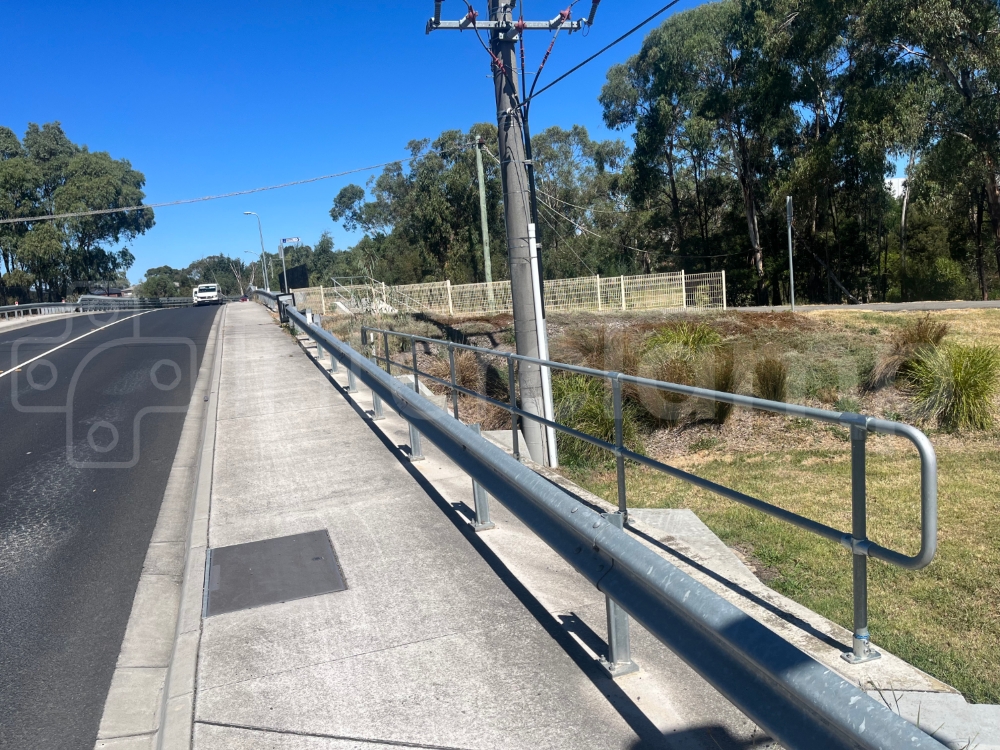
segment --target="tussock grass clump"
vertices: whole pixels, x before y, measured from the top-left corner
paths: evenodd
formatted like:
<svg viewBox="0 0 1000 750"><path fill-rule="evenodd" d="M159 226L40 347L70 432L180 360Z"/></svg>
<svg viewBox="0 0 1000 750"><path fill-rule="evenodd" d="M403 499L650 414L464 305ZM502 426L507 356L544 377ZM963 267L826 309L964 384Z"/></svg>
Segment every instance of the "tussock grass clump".
<svg viewBox="0 0 1000 750"><path fill-rule="evenodd" d="M994 424L994 401L998 392L998 376L1000 372L1000 350L987 346L950 345L943 347L922 349L906 369L904 389L917 404L917 412L921 418L933 420L946 429L970 428L987 429Z"/></svg>
<svg viewBox="0 0 1000 750"><path fill-rule="evenodd" d="M755 396L762 399L785 402L787 395L788 368L784 361L775 355L766 355L757 361L753 374L753 387Z"/></svg>
<svg viewBox="0 0 1000 750"><path fill-rule="evenodd" d="M640 337L632 331L614 331L603 325L593 329L576 332L571 336L562 337L551 354L558 360L602 370L616 371L632 375L638 374L642 353Z"/></svg>
<svg viewBox="0 0 1000 750"><path fill-rule="evenodd" d="M691 386L695 385L696 369L696 359L690 351L682 347L664 345L647 354L643 359L641 376L650 379L673 384ZM675 425L680 421L685 403L691 400L688 396L654 388L627 386L625 392L627 396L642 406L656 425Z"/></svg>
<svg viewBox="0 0 1000 750"><path fill-rule="evenodd" d="M553 396L557 421L579 431L613 444L616 439L612 395L604 383L595 378L574 374L561 374L553 377ZM613 462L614 457L612 453L589 443L559 432L557 439L561 463L567 466L584 467L602 466ZM636 452L644 451L638 425L639 421L636 406L626 401L623 405L623 440L625 447Z"/></svg>
<svg viewBox="0 0 1000 750"><path fill-rule="evenodd" d="M718 346L722 343L722 336L713 328L703 323L697 323L681 322L661 329L649 337L645 343L645 349L650 350L663 345L679 346L696 351Z"/></svg>
<svg viewBox="0 0 1000 750"><path fill-rule="evenodd" d="M713 381L713 390L731 393L735 393L738 381L734 350L731 346L717 350L714 360ZM733 404L719 402L713 402L713 422L718 425L724 425L732 413Z"/></svg>
<svg viewBox="0 0 1000 750"><path fill-rule="evenodd" d="M865 386L868 390L874 390L882 387L893 381L900 375L905 375L910 366L924 349L938 347L949 331L948 323L933 321L929 314L914 322L899 328L892 336L889 349L879 357L870 371Z"/></svg>

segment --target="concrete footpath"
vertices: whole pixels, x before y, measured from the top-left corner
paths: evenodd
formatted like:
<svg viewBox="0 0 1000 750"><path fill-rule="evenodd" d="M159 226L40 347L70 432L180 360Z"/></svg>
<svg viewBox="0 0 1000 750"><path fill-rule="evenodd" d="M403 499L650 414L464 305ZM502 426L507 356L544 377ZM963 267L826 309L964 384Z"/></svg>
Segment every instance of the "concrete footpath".
<svg viewBox="0 0 1000 750"><path fill-rule="evenodd" d="M345 591L207 617L202 622L193 716L193 741L196 748L361 748L387 746L442 748L706 748L759 746L765 739L757 728L675 659L685 675L671 684L644 671L615 682L604 675L593 655L603 648L603 627L591 629L583 620L603 617L603 598L563 565L517 533L507 516L498 513L498 537L516 544L505 561L473 532L460 507L471 491L468 479L436 485L330 381L330 377L258 304L231 305L225 322L209 526L210 548L327 529L348 586ZM560 602L542 602L521 578L564 589ZM463 498L447 498L453 485Z"/></svg>
<svg viewBox="0 0 1000 750"><path fill-rule="evenodd" d="M659 642L633 623L631 651L640 671L613 681L597 663L607 653L604 598L495 500L490 501L495 528L478 534L472 529L472 482L425 439L423 461L409 461L407 423L387 410L385 420L373 421L369 391L347 394L345 372L333 373L306 339L297 340L277 326L268 310L256 304L229 305L223 333L207 544L212 549L321 530L328 532L347 586L346 590L201 618L192 709L169 716L166 748L218 748L340 750L385 747L448 748L773 748L765 734ZM632 530L648 546L848 678L872 691L886 689L961 701L952 689L890 655L859 668L838 659L851 634L768 589L689 511L640 511ZM590 505L604 509L601 500L536 467ZM184 594L201 595L203 585L189 569Z"/></svg>

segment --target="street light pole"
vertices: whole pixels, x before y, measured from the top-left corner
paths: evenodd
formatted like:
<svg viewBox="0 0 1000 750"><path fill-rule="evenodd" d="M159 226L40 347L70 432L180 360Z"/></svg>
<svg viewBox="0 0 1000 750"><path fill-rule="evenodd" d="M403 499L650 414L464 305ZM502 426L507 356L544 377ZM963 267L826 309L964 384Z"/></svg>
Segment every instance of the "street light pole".
<svg viewBox="0 0 1000 750"><path fill-rule="evenodd" d="M282 284L282 292L287 294L289 287L287 276L287 271L284 252L284 241L283 239L279 246L279 252L282 264L283 279Z"/></svg>
<svg viewBox="0 0 1000 750"><path fill-rule="evenodd" d="M270 288L265 260L265 256L264 243L260 218L256 213L247 211L243 215L252 215L257 218L260 238L261 246L261 261L263 272L266 291L271 292Z"/></svg>

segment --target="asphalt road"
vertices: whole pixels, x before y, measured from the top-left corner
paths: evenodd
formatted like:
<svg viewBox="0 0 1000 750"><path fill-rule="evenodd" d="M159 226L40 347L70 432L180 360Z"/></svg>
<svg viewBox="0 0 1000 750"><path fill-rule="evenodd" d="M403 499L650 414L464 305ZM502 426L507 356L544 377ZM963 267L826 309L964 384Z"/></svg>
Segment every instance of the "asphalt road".
<svg viewBox="0 0 1000 750"><path fill-rule="evenodd" d="M134 312L73 317L0 333L0 703L0 748L93 748L106 697L127 624L141 569L157 516L209 331L219 307L158 310L123 321ZM93 332L56 350L51 350L88 332Z"/></svg>

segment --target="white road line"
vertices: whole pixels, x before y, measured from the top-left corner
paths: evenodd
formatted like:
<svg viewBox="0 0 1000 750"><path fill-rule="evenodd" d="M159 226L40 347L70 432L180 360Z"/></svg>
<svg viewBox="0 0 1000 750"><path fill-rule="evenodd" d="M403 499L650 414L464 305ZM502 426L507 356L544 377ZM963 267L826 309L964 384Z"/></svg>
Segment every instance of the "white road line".
<svg viewBox="0 0 1000 750"><path fill-rule="evenodd" d="M0 373L0 379L23 367L43 358L56 351L80 340L88 336L127 320L155 311L156 310L147 310L121 319L92 330L88 332L55 347L22 363L12 364L12 369Z"/></svg>

